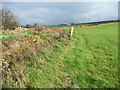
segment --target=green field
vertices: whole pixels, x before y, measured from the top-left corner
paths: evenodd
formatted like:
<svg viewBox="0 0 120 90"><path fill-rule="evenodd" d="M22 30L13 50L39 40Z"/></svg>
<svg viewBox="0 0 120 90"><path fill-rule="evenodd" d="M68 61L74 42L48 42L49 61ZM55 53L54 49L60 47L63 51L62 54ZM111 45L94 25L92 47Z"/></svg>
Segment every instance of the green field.
<svg viewBox="0 0 120 90"><path fill-rule="evenodd" d="M17 67L21 65L25 69L24 73L27 78L24 84L23 84L19 87L39 88L107 88L113 88L118 87L118 36L118 23L113 23L111 24L107 24L99 26L89 27L81 27L75 28L74 32L72 37L70 38L65 42L58 42L53 48L45 49L44 52L39 52L37 59L30 59L28 64L26 61L26 66L22 65L22 63L18 64L16 63ZM11 85L7 83L4 87L15 87Z"/></svg>

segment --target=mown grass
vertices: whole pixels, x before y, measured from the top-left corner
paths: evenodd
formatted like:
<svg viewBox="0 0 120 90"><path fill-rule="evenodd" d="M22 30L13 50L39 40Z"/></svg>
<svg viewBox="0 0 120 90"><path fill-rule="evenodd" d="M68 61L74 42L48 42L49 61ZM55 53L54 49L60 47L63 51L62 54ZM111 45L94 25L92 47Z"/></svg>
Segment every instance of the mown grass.
<svg viewBox="0 0 120 90"><path fill-rule="evenodd" d="M111 24L107 24L99 26L89 27L83 27L75 28L75 30L73 36L66 41L66 40L57 41L56 44L52 45L54 47L48 48L42 48L45 49L41 52L38 52L38 54L36 58L32 57L32 56L27 60L20 64L19 63L15 64L16 69L22 65L23 70L24 68L24 73L27 79L26 79L25 83L20 86L21 87L34 88L64 88L113 88L118 87L118 25L117 23L113 23ZM9 84L7 84L3 86L6 87L15 87Z"/></svg>

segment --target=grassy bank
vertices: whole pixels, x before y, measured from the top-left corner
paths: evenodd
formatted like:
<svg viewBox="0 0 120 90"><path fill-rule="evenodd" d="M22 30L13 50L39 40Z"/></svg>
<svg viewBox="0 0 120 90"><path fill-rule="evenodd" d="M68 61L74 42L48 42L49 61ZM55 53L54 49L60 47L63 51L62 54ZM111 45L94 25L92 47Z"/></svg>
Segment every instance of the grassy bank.
<svg viewBox="0 0 120 90"><path fill-rule="evenodd" d="M16 78L9 79L9 81L4 84L4 87L19 87L40 88L69 88L67 87L74 88L97 88L97 87L101 88L112 87L110 88L117 87L118 85L118 25L117 23L113 23L111 24L107 24L99 26L87 27L76 27L72 38L69 38L66 36L57 41L57 38L55 43L49 43L47 44L51 47L47 48L42 48L42 51L38 51L35 57L32 56L32 54L27 53L27 49L30 53L33 50L29 51L29 48L24 50L28 57L26 58L20 62L16 62L10 67L11 71L8 71L10 75L10 72L14 74ZM18 72L13 72L16 71Z"/></svg>

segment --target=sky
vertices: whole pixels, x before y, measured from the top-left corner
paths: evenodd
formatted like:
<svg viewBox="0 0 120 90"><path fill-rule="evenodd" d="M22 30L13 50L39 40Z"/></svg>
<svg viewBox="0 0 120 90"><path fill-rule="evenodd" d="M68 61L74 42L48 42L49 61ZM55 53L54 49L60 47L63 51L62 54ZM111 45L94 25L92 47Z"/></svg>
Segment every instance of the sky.
<svg viewBox="0 0 120 90"><path fill-rule="evenodd" d="M108 20L118 20L118 3L116 2L2 2L2 8L7 8L9 9L18 17L21 24L22 25L38 23L36 24L40 25L54 25L61 24L78 23L83 23L92 22Z"/></svg>

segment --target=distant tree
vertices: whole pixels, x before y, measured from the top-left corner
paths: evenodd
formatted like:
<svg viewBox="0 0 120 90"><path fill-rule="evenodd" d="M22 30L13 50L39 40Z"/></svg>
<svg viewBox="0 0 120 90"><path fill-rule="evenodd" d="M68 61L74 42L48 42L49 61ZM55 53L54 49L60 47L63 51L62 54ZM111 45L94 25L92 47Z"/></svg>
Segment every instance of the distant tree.
<svg viewBox="0 0 120 90"><path fill-rule="evenodd" d="M74 25L75 24L71 22L70 25Z"/></svg>
<svg viewBox="0 0 120 90"><path fill-rule="evenodd" d="M37 23L34 23L34 27L37 27L38 26Z"/></svg>
<svg viewBox="0 0 120 90"><path fill-rule="evenodd" d="M30 28L32 26L30 24L26 24L26 28Z"/></svg>
<svg viewBox="0 0 120 90"><path fill-rule="evenodd" d="M11 11L12 10L6 9L0 9L0 12L2 12L2 22L3 30L10 29L8 30L12 30L15 29L15 28L20 26L20 24L17 18Z"/></svg>

